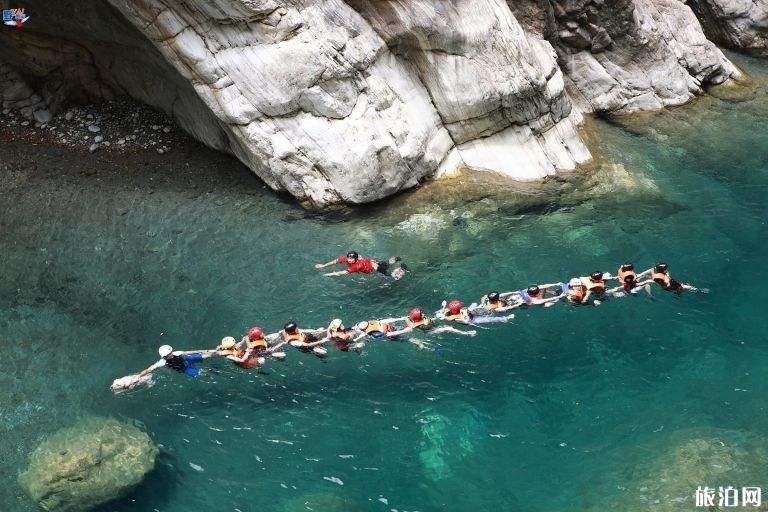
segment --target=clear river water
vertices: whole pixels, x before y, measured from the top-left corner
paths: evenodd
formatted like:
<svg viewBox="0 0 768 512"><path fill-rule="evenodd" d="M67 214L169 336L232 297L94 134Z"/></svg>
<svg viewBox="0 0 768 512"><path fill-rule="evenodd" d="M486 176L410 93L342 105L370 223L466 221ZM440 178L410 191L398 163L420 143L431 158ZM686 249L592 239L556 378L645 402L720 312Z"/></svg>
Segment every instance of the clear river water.
<svg viewBox="0 0 768 512"><path fill-rule="evenodd" d="M381 205L323 215L310 213L271 192L233 161L229 175L201 184L189 176L127 179L86 174L30 172L7 179L0 189L0 340L3 350L0 368L0 509L6 512L34 510L15 482L28 454L45 436L90 414L139 421L162 448L157 469L133 495L104 507L104 511L429 511L506 510L526 512L634 510L667 510L663 474L692 472L705 480L688 485L763 485L768 474L752 474L753 481L732 482L690 468L696 461L668 456L690 439L724 439L740 453L734 464L747 463L768 435L766 408L768 348L766 268L768 196L768 66L738 57L755 82L737 98L717 93L683 107L615 122L593 121L588 126L605 166L626 171L635 185L520 209L518 197L459 183L429 186ZM488 291L518 289L531 283L559 281L597 269L612 271L626 259L643 268L666 259L675 278L711 289L711 294L653 294L606 301L600 306L521 310L510 324L481 330L477 338L433 337L434 351L403 343L370 343L361 355L331 350L324 361L291 350L285 363L270 362L261 372L245 372L219 359L205 365L213 370L197 379L159 370L155 387L117 396L107 389L112 379L149 366L163 342L178 348L211 348L225 335L241 336L253 323L274 331L291 318L315 328L338 316L348 321L403 314L416 304L433 311L443 299L458 297L470 303ZM412 272L399 283L372 276L326 279L311 266L350 249L372 256L402 255ZM668 510L692 510L692 503L680 503Z"/></svg>

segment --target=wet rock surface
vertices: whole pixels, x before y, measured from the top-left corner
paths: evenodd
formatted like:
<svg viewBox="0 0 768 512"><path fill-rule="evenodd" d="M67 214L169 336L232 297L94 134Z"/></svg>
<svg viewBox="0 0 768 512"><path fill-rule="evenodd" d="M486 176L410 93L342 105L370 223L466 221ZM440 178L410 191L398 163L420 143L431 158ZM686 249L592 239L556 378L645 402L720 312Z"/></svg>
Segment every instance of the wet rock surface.
<svg viewBox="0 0 768 512"><path fill-rule="evenodd" d="M19 476L19 483L28 495L43 509L50 512L84 511L123 496L142 481L145 475L154 468L158 450L148 435L134 425L108 418L90 417L72 427L57 432L44 441L30 456L28 468Z"/></svg>

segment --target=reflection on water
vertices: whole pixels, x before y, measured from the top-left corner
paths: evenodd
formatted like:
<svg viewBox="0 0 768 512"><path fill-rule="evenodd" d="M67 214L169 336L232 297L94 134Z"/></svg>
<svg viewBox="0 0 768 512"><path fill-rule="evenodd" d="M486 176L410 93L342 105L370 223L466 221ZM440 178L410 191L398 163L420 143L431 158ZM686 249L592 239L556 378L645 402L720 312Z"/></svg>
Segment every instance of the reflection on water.
<svg viewBox="0 0 768 512"><path fill-rule="evenodd" d="M422 510L605 510L619 502L623 509L648 510L648 493L639 490L668 453L692 439L726 436L741 451L767 428L762 397L768 389L760 370L768 363L764 301L768 137L763 124L768 107L762 65L739 59L755 77L754 95L733 102L709 96L686 108L592 125L605 161L616 165L610 175L639 186L640 193L611 189L585 202L582 184L554 182L542 201L525 202L496 185L479 193L471 184L435 185L364 210L312 215L269 193L247 175L227 172L220 156L185 175L182 169L141 176L63 174L42 157L35 173L12 171L0 194L3 278L0 282L0 328L5 352L0 377L0 431L4 464L0 469L0 503L13 512L30 509L14 482L25 456L45 435L89 413L141 420L162 449L159 468L139 492L107 510ZM510 325L481 331L475 339L438 336L434 352L395 343L372 343L362 355L332 352L325 362L298 352L258 373L245 373L219 360L205 377L192 381L166 371L152 389L116 397L107 390L111 379L151 364L159 344L212 347L223 335L239 335L255 322L272 331L293 317L314 328L337 316L352 321L379 315L401 314L416 305L436 309L442 299L458 296L470 302L491 289L517 288L601 269L610 271L627 259L641 267L666 258L675 276L714 290L710 295L634 297L607 302L598 308L558 307L520 312ZM311 266L350 249L376 256L402 255L414 272L396 284L372 275L332 280L320 276ZM737 482L706 481L701 485L729 485Z"/></svg>

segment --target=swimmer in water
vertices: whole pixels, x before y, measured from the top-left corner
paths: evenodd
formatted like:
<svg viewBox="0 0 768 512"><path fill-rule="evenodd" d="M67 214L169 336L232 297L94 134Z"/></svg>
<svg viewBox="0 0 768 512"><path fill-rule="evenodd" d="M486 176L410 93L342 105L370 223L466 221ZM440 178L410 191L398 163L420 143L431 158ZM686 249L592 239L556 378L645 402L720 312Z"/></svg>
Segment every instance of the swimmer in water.
<svg viewBox="0 0 768 512"><path fill-rule="evenodd" d="M436 318L446 321L462 323L468 325L477 325L487 323L505 323L514 318L514 314L503 316L480 316L475 314L467 308L464 307L461 301L455 299L447 303L443 301L443 307L435 313Z"/></svg>
<svg viewBox="0 0 768 512"><path fill-rule="evenodd" d="M326 330L325 340L330 341L341 351L358 350L360 349L365 345L361 342L355 342L354 338L358 337L360 333L357 329L351 329L345 328L341 319L333 319Z"/></svg>
<svg viewBox="0 0 768 512"><path fill-rule="evenodd" d="M215 355L216 351L212 350L178 351L174 351L170 345L163 345L158 350L161 359L146 369L140 372L138 376L143 377L148 374L161 367L166 367L191 377L198 377L202 371L193 364Z"/></svg>
<svg viewBox="0 0 768 512"><path fill-rule="evenodd" d="M599 305L601 301L598 299L605 294L606 288L605 278L606 274L600 271L596 271L587 276L579 278L586 291L585 295L581 303L586 303L592 298L594 305Z"/></svg>
<svg viewBox="0 0 768 512"><path fill-rule="evenodd" d="M650 279L644 279L645 276L649 276L651 272L650 270L638 274L635 270L633 263L624 263L618 268L616 276L610 276L606 279L615 279L618 283L617 287L606 290L606 295L618 297L621 297L628 293L634 294L643 289L647 289L647 285L654 282Z"/></svg>
<svg viewBox="0 0 768 512"><path fill-rule="evenodd" d="M396 329L393 323L404 320L404 318L387 318L385 319L375 319L366 321L362 321L355 325L355 329L358 333L358 336L353 340L356 342L360 342L363 338L369 337L376 340L383 338L393 338L389 335L397 330Z"/></svg>
<svg viewBox="0 0 768 512"><path fill-rule="evenodd" d="M651 280L660 286L663 290L677 293L681 293L684 291L696 291L704 293L708 293L709 289L701 289L688 284L682 283L672 278L670 274L666 263L660 262L651 269L649 269L651 276Z"/></svg>
<svg viewBox="0 0 768 512"><path fill-rule="evenodd" d="M255 350L255 345L249 346L251 347L239 345L233 336L223 338L218 349L218 355L225 357L239 367L243 369L250 369L256 366L261 366L265 364L265 358L261 354Z"/></svg>
<svg viewBox="0 0 768 512"><path fill-rule="evenodd" d="M541 305L545 307L549 307L567 295L567 285L562 283L552 283L554 284L532 285L524 290L520 290L520 302L527 307ZM546 297L547 290L557 289L558 293L554 296Z"/></svg>
<svg viewBox="0 0 768 512"><path fill-rule="evenodd" d="M377 272L397 280L401 279L404 276L408 269L399 257L393 257L385 261L379 261L369 258L361 258L356 251L351 251L327 263L320 263L315 265L315 269L321 269L334 264L343 264L347 266L346 270L325 273L324 276L338 276L356 273L364 273L369 274Z"/></svg>
<svg viewBox="0 0 768 512"><path fill-rule="evenodd" d="M468 310L473 313L483 313L493 315L511 310L520 307L525 303L520 300L519 292L510 292L505 294L501 294L495 290L481 297L480 303L471 305Z"/></svg>
<svg viewBox="0 0 768 512"><path fill-rule="evenodd" d="M413 308L403 320L405 325L397 330L388 332L386 335L389 337L397 337L418 330L435 334L446 332L467 336L476 336L476 330L461 330L447 325L437 326L434 320L425 315L421 308Z"/></svg>
<svg viewBox="0 0 768 512"><path fill-rule="evenodd" d="M578 305L583 304L584 300L586 296L586 288L583 284L579 278L572 278L568 283L567 288L566 297L569 303L573 305Z"/></svg>
<svg viewBox="0 0 768 512"><path fill-rule="evenodd" d="M327 350L322 345L326 342L325 338L320 338L326 329L299 329L296 323L292 321L285 324L284 329L279 333L283 342L287 343L303 352L312 352L318 357L323 357L327 354Z"/></svg>

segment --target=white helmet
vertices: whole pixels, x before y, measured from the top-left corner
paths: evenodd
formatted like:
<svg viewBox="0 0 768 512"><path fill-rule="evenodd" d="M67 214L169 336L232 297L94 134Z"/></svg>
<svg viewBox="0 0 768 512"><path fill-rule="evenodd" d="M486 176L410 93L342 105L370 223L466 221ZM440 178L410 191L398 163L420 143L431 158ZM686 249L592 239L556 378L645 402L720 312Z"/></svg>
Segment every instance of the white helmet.
<svg viewBox="0 0 768 512"><path fill-rule="evenodd" d="M173 352L173 348L169 345L162 345L158 350L159 355L164 358L171 354Z"/></svg>
<svg viewBox="0 0 768 512"><path fill-rule="evenodd" d="M231 336L227 336L221 340L221 348L226 350L234 348L237 342L236 342L235 338Z"/></svg>
<svg viewBox="0 0 768 512"><path fill-rule="evenodd" d="M569 285L572 286L577 286L581 285L581 280L578 278L572 278L571 280L570 278Z"/></svg>
<svg viewBox="0 0 768 512"><path fill-rule="evenodd" d="M369 326L369 322L367 321L360 321L356 326L357 329L361 331L365 331Z"/></svg>

